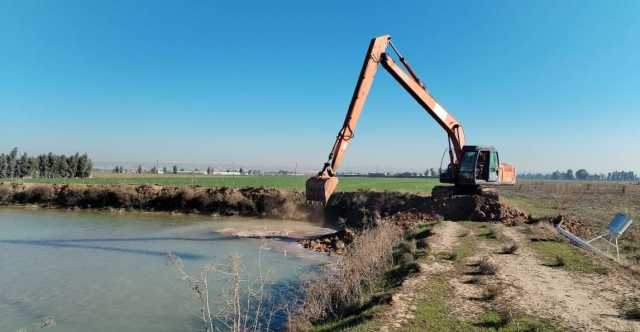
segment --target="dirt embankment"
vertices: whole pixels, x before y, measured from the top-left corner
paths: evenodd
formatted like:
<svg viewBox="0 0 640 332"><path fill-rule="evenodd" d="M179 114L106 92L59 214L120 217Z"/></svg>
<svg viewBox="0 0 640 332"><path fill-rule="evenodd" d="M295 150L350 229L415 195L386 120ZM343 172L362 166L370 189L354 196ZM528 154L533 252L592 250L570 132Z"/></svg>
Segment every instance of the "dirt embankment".
<svg viewBox="0 0 640 332"><path fill-rule="evenodd" d="M53 207L65 208L132 209L148 211L156 211L213 214L228 216L232 215L300 220L309 219L313 211L304 206L304 194L274 189L258 188L229 188L175 187L148 185L75 185L0 183L0 204L34 204Z"/></svg>
<svg viewBox="0 0 640 332"><path fill-rule="evenodd" d="M527 215L501 204L496 197L472 195L456 196L446 199L434 199L428 196L393 192L340 192L335 194L323 209L305 204L304 194L299 192L264 188L204 188L196 186L178 187L151 185L78 185L0 183L0 204L35 204L60 208L131 209L192 213L251 216L296 219L307 219L323 217L325 221L334 225L357 230L374 226L382 222L392 222L401 225L423 221L446 219L451 220L500 221L509 223L527 219Z"/></svg>
<svg viewBox="0 0 640 332"><path fill-rule="evenodd" d="M340 252L352 241L353 232L391 222L406 229L420 222L439 220L452 220L493 221L511 225L538 221L518 210L509 207L499 201L496 195L462 195L437 199L421 195L395 192L374 192L368 191L335 193L324 208L307 205L303 193L276 189L258 188L204 188L196 186L180 187L149 185L73 185L0 183L0 204L33 204L63 208L128 209L155 211L262 217L297 220L322 220L343 230L335 234L301 241L304 246L317 251L330 252ZM565 219L565 226L578 235L586 232L578 221ZM564 217L556 217L544 221L556 224Z"/></svg>

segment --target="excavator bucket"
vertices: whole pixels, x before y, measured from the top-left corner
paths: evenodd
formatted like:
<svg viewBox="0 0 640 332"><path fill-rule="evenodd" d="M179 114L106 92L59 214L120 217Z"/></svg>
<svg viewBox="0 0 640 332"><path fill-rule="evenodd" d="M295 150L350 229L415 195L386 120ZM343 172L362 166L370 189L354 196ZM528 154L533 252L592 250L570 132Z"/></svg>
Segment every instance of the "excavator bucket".
<svg viewBox="0 0 640 332"><path fill-rule="evenodd" d="M306 200L310 202L320 202L324 204L328 201L330 197L335 190L337 186L338 182L338 178L334 176L333 177L323 176L315 176L310 178L306 182Z"/></svg>

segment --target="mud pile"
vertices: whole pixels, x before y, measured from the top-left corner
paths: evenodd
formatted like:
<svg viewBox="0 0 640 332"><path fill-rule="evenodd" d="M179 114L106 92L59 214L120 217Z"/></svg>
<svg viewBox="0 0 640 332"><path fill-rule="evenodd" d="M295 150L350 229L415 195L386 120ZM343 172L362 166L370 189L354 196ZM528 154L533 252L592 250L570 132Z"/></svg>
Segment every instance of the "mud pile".
<svg viewBox="0 0 640 332"><path fill-rule="evenodd" d="M466 220L479 221L493 221L513 225L527 222L529 218L526 214L516 209L511 208L501 203L496 195L458 195L446 198L436 199L429 196L394 192L344 192L334 194L325 209L325 219L337 222L341 226L358 229L374 226L383 222L393 222L401 226L425 221L442 220L462 221Z"/></svg>
<svg viewBox="0 0 640 332"><path fill-rule="evenodd" d="M347 246L353 242L354 236L355 234L353 230L347 228L332 234L324 235L310 239L299 240L298 242L306 248L314 251L340 255L344 254Z"/></svg>
<svg viewBox="0 0 640 332"><path fill-rule="evenodd" d="M583 238L589 238L593 236L592 230L579 220L571 216L560 215L553 217L546 217L538 219L532 219L532 221L537 222L549 223L554 226L556 226L562 222L562 227L570 232Z"/></svg>

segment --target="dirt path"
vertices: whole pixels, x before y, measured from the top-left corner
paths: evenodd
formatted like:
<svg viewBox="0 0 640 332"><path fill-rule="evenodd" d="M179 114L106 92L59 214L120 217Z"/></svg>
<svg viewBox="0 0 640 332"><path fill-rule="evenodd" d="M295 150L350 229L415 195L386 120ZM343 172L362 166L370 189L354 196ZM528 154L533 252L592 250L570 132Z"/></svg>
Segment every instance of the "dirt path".
<svg viewBox="0 0 640 332"><path fill-rule="evenodd" d="M640 323L617 318L618 312L615 305L622 295L638 292L640 286L634 280L625 277L614 271L605 275L572 273L560 269L543 266L533 250L527 245L529 241L525 236L512 227L503 227L503 234L521 244L517 255L493 255L499 267L497 278L507 285L504 296L511 305L516 309L535 316L551 319L577 331L640 331Z"/></svg>
<svg viewBox="0 0 640 332"><path fill-rule="evenodd" d="M448 281L454 293L448 301L456 316L464 320L473 320L478 314L491 309L492 303L472 300L486 285L500 285L501 291L497 300L518 312L541 318L574 331L607 331L640 332L640 322L625 320L618 317L617 304L623 295L640 293L640 282L614 269L605 274L568 272L562 269L543 266L541 260L530 244L529 239L515 228L496 225L496 230L520 245L516 255L504 255L496 254L496 244L478 238L477 229L466 236L474 240L474 254L464 261L472 261L481 257L487 257L499 267L496 276L487 276L480 285L465 284L464 280L468 277L453 262L434 258L433 253L448 251L462 244L460 235L467 227L458 223L450 222L442 222L434 227L432 236L428 238L431 255L426 262L419 263L421 269L419 273L404 281L397 293L393 296L390 309L383 315L381 331L400 331L415 318L416 303L424 298L420 290L433 275L445 272L454 274Z"/></svg>
<svg viewBox="0 0 640 332"><path fill-rule="evenodd" d="M402 284L399 290L392 296L391 307L382 318L383 323L380 331L400 330L404 325L414 318L414 313L416 309L415 303L420 297L419 288L424 286L430 275L450 270L454 268L453 263L449 262L444 263L433 260L425 263L419 263L420 267L420 272L406 280ZM436 225L433 229L433 235L428 238L429 250L433 252L438 252L450 250L456 243L458 239L457 235L464 228L455 222L445 221Z"/></svg>

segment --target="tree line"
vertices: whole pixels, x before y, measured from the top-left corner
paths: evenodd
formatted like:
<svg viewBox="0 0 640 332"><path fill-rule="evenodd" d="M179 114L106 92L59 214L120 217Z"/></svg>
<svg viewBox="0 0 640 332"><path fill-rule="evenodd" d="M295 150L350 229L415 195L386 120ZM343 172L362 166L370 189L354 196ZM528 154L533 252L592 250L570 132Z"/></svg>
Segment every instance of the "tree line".
<svg viewBox="0 0 640 332"><path fill-rule="evenodd" d="M178 165L174 165L170 167L164 166L161 168L154 166L148 169L139 164L136 168L128 169L121 165L117 165L112 169L112 173L121 174L133 173L138 174L168 174L191 173L214 175L219 172L234 173L241 175L262 175L263 173L261 170L247 169L240 168L236 169L228 169L221 171L219 171L212 167L207 167L206 170L197 168L186 170L182 167L178 167ZM282 175L293 174L292 172L282 170L277 173Z"/></svg>
<svg viewBox="0 0 640 332"><path fill-rule="evenodd" d="M633 171L618 171L608 172L607 174L601 173L590 173L585 169L580 169L575 172L571 169L569 169L565 172L559 171L557 170L551 173L529 173L519 174L518 177L523 179L546 180L579 180L602 181L639 181L640 179Z"/></svg>
<svg viewBox="0 0 640 332"><path fill-rule="evenodd" d="M85 178L90 176L93 164L86 154L63 155L58 155L51 153L34 156L29 156L26 152L19 155L18 148L14 148L8 154L0 153L0 178L14 178L35 177L52 178L56 177L75 178Z"/></svg>

